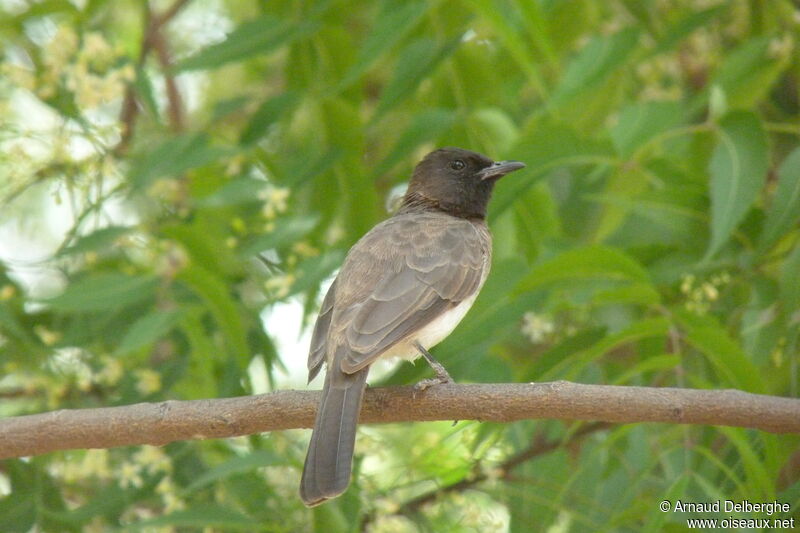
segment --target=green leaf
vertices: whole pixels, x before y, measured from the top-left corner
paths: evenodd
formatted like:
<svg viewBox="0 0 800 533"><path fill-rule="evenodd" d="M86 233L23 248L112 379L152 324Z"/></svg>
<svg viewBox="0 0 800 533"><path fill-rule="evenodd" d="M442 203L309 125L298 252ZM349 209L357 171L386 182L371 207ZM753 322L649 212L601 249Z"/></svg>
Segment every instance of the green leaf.
<svg viewBox="0 0 800 533"><path fill-rule="evenodd" d="M644 283L648 282L649 277L645 269L635 260L620 250L603 246L590 246L566 251L533 267L529 273L516 288L518 292L530 291L551 283L565 281L601 279L614 280L624 280Z"/></svg>
<svg viewBox="0 0 800 533"><path fill-rule="evenodd" d="M264 251L285 246L298 240L307 234L315 227L318 222L318 217L314 216L286 218L277 220L275 229L269 233L257 236L249 240L240 248L239 253L241 257L249 257Z"/></svg>
<svg viewBox="0 0 800 533"><path fill-rule="evenodd" d="M374 171L374 175L379 176L393 168L397 163L410 154L420 145L434 140L444 134L456 121L456 114L453 110L447 109L434 108L424 110L414 116L410 124L395 144L392 150L377 166Z"/></svg>
<svg viewBox="0 0 800 533"><path fill-rule="evenodd" d="M256 142L263 137L271 125L278 121L281 116L291 111L301 101L300 94L289 91L264 101L252 116L245 130L240 137L240 144L244 145L248 145Z"/></svg>
<svg viewBox="0 0 800 533"><path fill-rule="evenodd" d="M662 356L649 357L639 362L631 368L627 370L612 381L611 385L621 385L634 382L634 378L641 377L648 373L655 371L668 370L678 367L681 363L681 358L677 355L660 355Z"/></svg>
<svg viewBox="0 0 800 533"><path fill-rule="evenodd" d="M766 135L757 116L747 112L732 112L720 121L718 132L718 142L714 150L709 166L711 177L710 189L712 218L711 225L711 240L706 255L706 259L712 257L726 242L755 200L763 186L768 167L768 148Z"/></svg>
<svg viewBox="0 0 800 533"><path fill-rule="evenodd" d="M0 526L3 531L24 533L34 529L38 516L41 511L42 502L38 501L41 494L38 490L44 490L40 485L41 481L39 475L34 465L27 464L27 460L12 459L4 461L4 474L10 482L10 492L0 499Z"/></svg>
<svg viewBox="0 0 800 533"><path fill-rule="evenodd" d="M493 0L471 0L471 5L479 12L481 16L494 30L493 38L500 42L530 81L535 90L542 96L546 96L546 85L533 51L523 37L522 32L504 16L504 11Z"/></svg>
<svg viewBox="0 0 800 533"><path fill-rule="evenodd" d="M654 56L673 49L674 46L695 30L707 25L713 18L725 11L726 6L722 5L718 5L707 9L695 12L691 12L683 17L669 28L664 36L657 43L651 54Z"/></svg>
<svg viewBox="0 0 800 533"><path fill-rule="evenodd" d="M216 334L216 330L208 331L205 325L205 310L200 306L192 306L184 315L179 328L188 343L188 368L182 379L171 388L176 394L189 398L207 398L218 394L220 388L217 381L218 369L223 366L228 356L225 351L219 350L212 337Z"/></svg>
<svg viewBox="0 0 800 533"><path fill-rule="evenodd" d="M340 250L334 250L316 257L309 258L298 264L296 269L297 279L290 291L289 295L301 293L319 284L335 270L340 267L344 258L344 253Z"/></svg>
<svg viewBox="0 0 800 533"><path fill-rule="evenodd" d="M559 362L542 375L539 379L574 379L582 372L586 365L594 361L618 347L636 342L645 339L654 337L659 338L666 336L670 327L670 323L667 319L660 317L656 318L646 318L633 323L620 331L606 335L589 348L572 357L566 358Z"/></svg>
<svg viewBox="0 0 800 533"><path fill-rule="evenodd" d="M418 38L403 49L394 70L394 75L381 94L381 99L375 112L376 117L380 116L402 100L412 95L419 84L424 78L430 76L437 65L456 50L461 40L460 36L443 43L438 43L432 39L426 38Z"/></svg>
<svg viewBox="0 0 800 533"><path fill-rule="evenodd" d="M685 312L675 314L686 331L686 339L690 344L703 353L716 370L720 378L719 385L723 387L731 387L754 393L763 393L767 390L758 368L753 363L744 352L739 344L715 321L710 317L701 317Z"/></svg>
<svg viewBox="0 0 800 533"><path fill-rule="evenodd" d="M0 336L13 339L24 345L29 354L34 353L40 346L40 341L33 332L27 328L20 322L11 306L4 302L0 302Z"/></svg>
<svg viewBox="0 0 800 533"><path fill-rule="evenodd" d="M674 505L675 502L682 499L686 500L686 492L692 474L688 472L680 475L674 480L663 494L661 498L652 498L653 505L656 505L656 501L667 501ZM644 533L662 532L666 530L665 523L670 518L671 512L657 512L653 511L646 514L647 521L642 529Z"/></svg>
<svg viewBox="0 0 800 533"><path fill-rule="evenodd" d="M774 194L772 206L767 212L767 218L760 239L760 248L764 250L776 241L789 229L795 227L797 221L800 216L800 148L796 148L784 161L778 172L778 184Z"/></svg>
<svg viewBox="0 0 800 533"><path fill-rule="evenodd" d="M517 140L519 136L519 130L509 114L499 107L484 107L473 110L470 114L470 120L474 126L480 133L484 143L490 147L492 153L506 153Z"/></svg>
<svg viewBox="0 0 800 533"><path fill-rule="evenodd" d="M781 303L789 315L800 308L800 246L796 246L790 254L785 260L781 270L779 283Z"/></svg>
<svg viewBox="0 0 800 533"><path fill-rule="evenodd" d="M166 526L177 526L199 530L210 528L227 528L246 531L254 531L259 529L260 522L248 516L226 507L206 503L198 506L174 512L155 518L147 519L134 523L129 524L125 527L125 531L133 531L145 529L150 530Z"/></svg>
<svg viewBox="0 0 800 533"><path fill-rule="evenodd" d="M493 199L489 206L489 221L493 221L508 208L523 197L523 193L540 180L546 172L551 171L554 167L595 165L601 162L611 161L614 154L614 149L610 142L589 137L567 125L546 123L539 124L528 133L521 136L515 148L510 151L514 159L519 159L527 165L526 169L514 173L501 181L493 194Z"/></svg>
<svg viewBox="0 0 800 533"><path fill-rule="evenodd" d="M206 165L226 155L230 154L230 150L211 146L207 135L202 133L186 134L171 138L153 150L142 155L134 161L130 173L130 178L135 188L145 188L158 179L169 176L178 176L189 170Z"/></svg>
<svg viewBox="0 0 800 533"><path fill-rule="evenodd" d="M261 201L258 196L268 185L267 180L247 177L239 177L226 182L218 189L209 195L198 198L195 202L197 206L215 208Z"/></svg>
<svg viewBox="0 0 800 533"><path fill-rule="evenodd" d="M315 20L308 20L301 22L283 20L272 15L266 14L258 18L240 25L229 34L224 41L210 46L184 60L177 65L176 70L181 71L216 68L229 62L242 60L260 54L264 54L278 48L310 35L319 28L319 22Z"/></svg>
<svg viewBox="0 0 800 533"><path fill-rule="evenodd" d="M61 257L69 255L82 254L87 252L98 251L112 246L118 238L131 232L133 228L118 226L112 226L99 229L89 234L80 237L74 243L58 252L55 257Z"/></svg>
<svg viewBox="0 0 800 533"><path fill-rule="evenodd" d="M629 28L609 36L599 36L592 38L570 62L560 82L547 105L551 108L557 108L565 104L580 93L594 88L603 80L612 74L615 69L621 66L635 48L639 38L639 31L633 28Z"/></svg>
<svg viewBox="0 0 800 533"><path fill-rule="evenodd" d="M251 355L248 348L247 333L239 310L224 281L205 268L193 262L179 273L178 278L193 290L206 304L208 310L214 318L224 335L228 354L239 363L240 368L244 368L249 360Z"/></svg>
<svg viewBox="0 0 800 533"><path fill-rule="evenodd" d="M182 312L175 310L173 311L154 311L136 320L129 328L116 349L115 354L120 355L126 354L144 346L151 344L164 336L181 320Z"/></svg>
<svg viewBox="0 0 800 533"><path fill-rule="evenodd" d="M99 311L109 311L130 305L155 296L155 291L159 283L158 279L152 276L139 275L133 276L117 273L102 273L86 277L69 284L62 294L43 302L51 309L64 312Z"/></svg>
<svg viewBox="0 0 800 533"><path fill-rule="evenodd" d="M567 360L572 361L571 356L584 352L604 338L607 332L605 328L587 328L565 338L539 355L533 362L531 369L526 372L522 379L535 380L542 380L549 376L558 376L571 364ZM552 370L558 368L557 372Z"/></svg>
<svg viewBox="0 0 800 533"><path fill-rule="evenodd" d="M757 36L739 46L727 55L707 86L711 87L718 86L723 90L729 109L751 109L763 100L788 64L792 55L791 53L776 56L770 53L770 44L775 37L769 36Z"/></svg>
<svg viewBox="0 0 800 533"><path fill-rule="evenodd" d="M746 474L748 493L759 501L767 501L775 499L775 475L770 473L763 457L763 449L764 445L758 432L748 431L742 428L720 427L719 431L725 435L734 445L738 454L738 459L743 466Z"/></svg>
<svg viewBox="0 0 800 533"><path fill-rule="evenodd" d="M592 301L597 305L612 304L629 304L652 305L660 303L660 294L650 283L637 283L627 285L599 291L593 295Z"/></svg>
<svg viewBox="0 0 800 533"><path fill-rule="evenodd" d="M682 122L684 106L677 102L656 102L652 101L628 105L621 111L618 123L610 131L611 137L618 152L623 158L629 158L639 148L644 145L654 137L668 130L672 127Z"/></svg>
<svg viewBox="0 0 800 533"><path fill-rule="evenodd" d="M639 195L646 191L648 187L648 177L641 168L635 168L627 169L623 167L618 167L613 170L604 187L606 197L629 199L630 202L635 203ZM596 223L596 229L591 241L598 243L604 241L612 235L625 221L632 209L620 202L606 202Z"/></svg>
<svg viewBox="0 0 800 533"><path fill-rule="evenodd" d="M144 66L136 66L136 77L133 82L133 87L135 88L138 102L140 102L144 111L152 117L159 117L159 106L155 94L155 90L151 76L148 71Z"/></svg>
<svg viewBox="0 0 800 533"><path fill-rule="evenodd" d="M258 450L241 457L236 457L224 462L194 478L190 484L183 491L188 494L215 482L239 473L252 471L258 468L286 464L286 459L266 450Z"/></svg>
<svg viewBox="0 0 800 533"><path fill-rule="evenodd" d="M405 1L399 3L393 0L383 0L370 33L360 46L359 54L353 65L347 70L336 90L345 89L363 74L381 54L385 53L401 40L416 24L430 6L427 2L417 1Z"/></svg>

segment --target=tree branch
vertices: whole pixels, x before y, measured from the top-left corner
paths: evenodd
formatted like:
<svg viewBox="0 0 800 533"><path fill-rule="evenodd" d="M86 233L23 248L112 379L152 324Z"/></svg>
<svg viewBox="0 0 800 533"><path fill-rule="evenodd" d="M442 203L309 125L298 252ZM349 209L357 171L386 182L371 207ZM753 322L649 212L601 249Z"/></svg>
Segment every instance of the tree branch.
<svg viewBox="0 0 800 533"><path fill-rule="evenodd" d="M732 426L757 429L777 433L800 433L800 400L747 393L735 390L707 390L589 385L561 381L535 384L443 384L418 393L411 387L372 388L366 392L360 419L362 423L450 420L510 421L543 418L596 421L615 423L657 422ZM178 440L231 437L269 431L312 427L320 392L289 390L254 396L210 400L172 401L93 409L63 410L0 420L0 459L40 454L58 450L146 444L161 445Z"/></svg>

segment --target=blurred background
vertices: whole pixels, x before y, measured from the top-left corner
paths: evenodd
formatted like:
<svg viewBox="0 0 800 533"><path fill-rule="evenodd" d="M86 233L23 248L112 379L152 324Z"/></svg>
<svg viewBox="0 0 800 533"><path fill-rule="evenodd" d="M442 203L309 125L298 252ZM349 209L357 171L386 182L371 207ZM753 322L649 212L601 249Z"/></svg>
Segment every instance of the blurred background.
<svg viewBox="0 0 800 533"><path fill-rule="evenodd" d="M457 146L528 163L497 186L488 217L495 239L493 274L460 328L433 351L459 383L570 380L587 383L727 389L796 397L799 391L800 240L800 3L789 0L436 0L432 1L256 0L0 0L0 416L155 401L225 397L304 386L308 331L322 296L348 248L379 220L421 156L437 146ZM784 502L800 513L800 437L731 428L644 424L617 426L549 420L499 424L464 422L363 426L358 433L354 483L342 498L311 511L295 495L309 432L301 430L164 446L64 452L0 463L0 531L397 531L683 531L689 514L659 512L661 500ZM413 383L431 373L425 364L385 365L371 376L372 386ZM723 512L718 518L765 516Z"/></svg>

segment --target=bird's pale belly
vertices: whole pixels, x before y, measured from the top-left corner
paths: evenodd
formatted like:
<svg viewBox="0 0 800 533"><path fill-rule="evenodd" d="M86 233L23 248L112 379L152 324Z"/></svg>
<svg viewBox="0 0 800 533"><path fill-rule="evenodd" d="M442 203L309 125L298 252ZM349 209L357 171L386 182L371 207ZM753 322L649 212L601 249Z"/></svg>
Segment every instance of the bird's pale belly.
<svg viewBox="0 0 800 533"><path fill-rule="evenodd" d="M392 358L396 357L408 360L413 360L420 356L419 350L412 344L416 339L424 348L429 349L436 345L451 333L464 317L471 307L480 291L476 290L474 295L438 317L409 337L395 345L380 356L381 359Z"/></svg>

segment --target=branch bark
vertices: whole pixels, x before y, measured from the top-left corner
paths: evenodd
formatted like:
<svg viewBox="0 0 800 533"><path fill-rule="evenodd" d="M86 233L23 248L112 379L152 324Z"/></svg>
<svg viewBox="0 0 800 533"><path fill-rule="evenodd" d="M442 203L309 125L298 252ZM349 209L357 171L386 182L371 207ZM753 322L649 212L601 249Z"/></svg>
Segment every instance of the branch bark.
<svg viewBox="0 0 800 533"><path fill-rule="evenodd" d="M367 389L360 419L361 423L375 423L473 419L483 421L508 422L525 419L552 419L598 421L612 423L654 422L732 426L757 429L775 433L800 433L800 399L758 395L735 390L714 390L588 385L560 381L528 384L444 384L416 393L412 386ZM0 420L0 458L28 456L68 449L97 448L144 444L161 445L180 440L230 437L269 431L312 427L320 392L287 390L262 395L222 399L144 403L118 407L57 411Z"/></svg>

